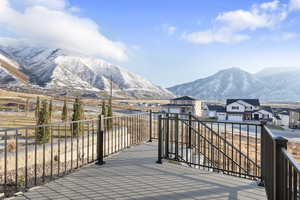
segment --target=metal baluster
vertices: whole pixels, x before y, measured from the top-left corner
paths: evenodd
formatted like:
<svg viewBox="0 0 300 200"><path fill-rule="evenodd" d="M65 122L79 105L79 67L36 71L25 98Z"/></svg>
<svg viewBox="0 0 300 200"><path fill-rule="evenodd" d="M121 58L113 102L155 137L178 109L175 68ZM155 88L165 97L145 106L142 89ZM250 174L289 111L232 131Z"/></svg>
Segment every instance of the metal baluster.
<svg viewBox="0 0 300 200"><path fill-rule="evenodd" d="M81 122L79 122L75 123L77 124L76 135L76 150L77 154L76 165L77 170L79 167L79 157L80 159L79 150L79 138L81 126Z"/></svg>
<svg viewBox="0 0 300 200"><path fill-rule="evenodd" d="M42 181L45 182L45 156L46 158L45 151L45 142L43 142L43 165L42 169L43 167L42 176ZM43 131L45 134L46 129L44 125L43 125L42 129L43 127Z"/></svg>
<svg viewBox="0 0 300 200"><path fill-rule="evenodd" d="M28 129L26 129L25 132L25 188L28 188Z"/></svg>
<svg viewBox="0 0 300 200"><path fill-rule="evenodd" d="M60 136L61 138L60 133L60 125L57 126L58 130L58 154L57 157L58 161L57 165L58 163L57 175L60 176L60 152L61 154L60 147Z"/></svg>
<svg viewBox="0 0 300 200"><path fill-rule="evenodd" d="M34 180L34 184L37 185L37 129L39 128L35 128L35 147L34 152L35 156L33 157L35 157L34 164L34 177L35 175Z"/></svg>
<svg viewBox="0 0 300 200"><path fill-rule="evenodd" d="M241 151L242 153L241 146L241 124L239 124L239 152L240 150L239 155L239 175L241 178L241 168L242 164L241 161L242 163L241 158L242 160L241 155Z"/></svg>
<svg viewBox="0 0 300 200"><path fill-rule="evenodd" d="M247 125L247 174L249 174L249 125Z"/></svg>
<svg viewBox="0 0 300 200"><path fill-rule="evenodd" d="M90 122L88 122L88 124L86 125L88 125L87 140L87 163L91 162L89 161L89 157L90 153L89 155L90 142L89 139L90 141Z"/></svg>
<svg viewBox="0 0 300 200"><path fill-rule="evenodd" d="M71 169L70 170L74 169L73 168L73 137L74 133L73 135L74 131L74 122L72 122L71 125Z"/></svg>
<svg viewBox="0 0 300 200"><path fill-rule="evenodd" d="M94 125L94 121L92 121L92 162L95 161L94 156L94 144L95 146L94 139L95 132Z"/></svg>
<svg viewBox="0 0 300 200"><path fill-rule="evenodd" d="M81 157L82 161L81 164L83 167L85 158L84 149L84 142L85 132L86 122L83 122L83 126L82 137L82 143L81 141L82 151Z"/></svg>
<svg viewBox="0 0 300 200"><path fill-rule="evenodd" d="M64 172L66 175L67 171L67 126L65 122L64 130L65 129L64 133L65 132L64 138L65 148L65 155L64 160L65 158L64 169L65 167Z"/></svg>
<svg viewBox="0 0 300 200"><path fill-rule="evenodd" d="M18 189L18 130L16 130L15 135L16 133L15 140L16 144L15 159L15 186L17 191Z"/></svg>
<svg viewBox="0 0 300 200"><path fill-rule="evenodd" d="M7 131L5 131L4 146L4 190L6 193L7 189Z"/></svg>
<svg viewBox="0 0 300 200"><path fill-rule="evenodd" d="M50 131L50 142L51 146L50 153L50 160L51 158L50 163L50 175L52 179L53 175L53 131L52 133L53 129L52 131L52 126L49 127Z"/></svg>

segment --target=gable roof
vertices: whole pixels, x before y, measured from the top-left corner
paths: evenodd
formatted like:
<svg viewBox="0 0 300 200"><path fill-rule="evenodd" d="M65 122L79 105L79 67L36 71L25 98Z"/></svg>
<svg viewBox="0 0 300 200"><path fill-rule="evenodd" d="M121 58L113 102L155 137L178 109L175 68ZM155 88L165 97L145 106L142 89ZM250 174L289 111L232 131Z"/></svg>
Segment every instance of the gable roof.
<svg viewBox="0 0 300 200"><path fill-rule="evenodd" d="M181 97L179 97L171 100L197 100L193 98L188 96L183 96Z"/></svg>
<svg viewBox="0 0 300 200"><path fill-rule="evenodd" d="M298 112L300 112L300 108L296 108L298 109L291 109L291 111Z"/></svg>
<svg viewBox="0 0 300 200"><path fill-rule="evenodd" d="M213 111L222 112L226 112L226 110L224 106L216 105L212 105L208 104L207 106L208 110Z"/></svg>
<svg viewBox="0 0 300 200"><path fill-rule="evenodd" d="M260 104L259 99L227 99L226 104L227 105L231 104L232 103L236 102L240 100L245 102L251 105L256 106L260 106Z"/></svg>
<svg viewBox="0 0 300 200"><path fill-rule="evenodd" d="M269 106L261 106L259 110L264 110L268 112L273 113L273 111L271 107Z"/></svg>

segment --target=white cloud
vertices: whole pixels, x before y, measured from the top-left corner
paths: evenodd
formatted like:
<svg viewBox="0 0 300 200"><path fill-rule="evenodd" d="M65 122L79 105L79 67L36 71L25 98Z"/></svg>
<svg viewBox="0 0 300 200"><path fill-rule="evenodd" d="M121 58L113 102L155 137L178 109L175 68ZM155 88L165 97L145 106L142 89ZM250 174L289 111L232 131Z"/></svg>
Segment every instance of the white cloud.
<svg viewBox="0 0 300 200"><path fill-rule="evenodd" d="M167 33L169 35L173 35L177 30L178 29L174 26L173 26L166 24L162 24L162 26L161 26L163 31Z"/></svg>
<svg viewBox="0 0 300 200"><path fill-rule="evenodd" d="M214 21L213 28L208 30L189 33L184 35L183 38L191 42L200 44L204 44L216 42L223 43L238 42L249 39L250 37L248 34L242 33L248 31L254 31L258 29L265 28L271 29L277 26L281 22L287 18L288 12L285 4L280 4L278 0L274 0L274 1L257 4L252 5L251 9L247 10L238 10L221 13L216 17Z"/></svg>
<svg viewBox="0 0 300 200"><path fill-rule="evenodd" d="M287 33L283 33L281 37L282 40L289 40L297 38L299 38L299 34L291 32L285 32Z"/></svg>
<svg viewBox="0 0 300 200"><path fill-rule="evenodd" d="M61 0L26 0L27 6L22 13L14 8L7 0L0 0L0 26L5 28L16 34L21 38L25 38L34 44L44 45L63 49L92 56L99 56L122 61L127 59L125 44L119 42L111 41L100 32L99 27L95 22L87 18L79 17L74 15L69 11L68 2Z"/></svg>
<svg viewBox="0 0 300 200"><path fill-rule="evenodd" d="M277 0L272 1L274 2L266 2L261 4L260 7L262 9L270 10L274 10L278 9L279 5L280 2Z"/></svg>
<svg viewBox="0 0 300 200"><path fill-rule="evenodd" d="M223 29L215 31L209 30L199 32L195 32L188 34L184 34L182 38L192 43L199 44L207 44L215 42L226 43L234 43L249 39L249 36L244 34L241 34L233 33L230 31Z"/></svg>
<svg viewBox="0 0 300 200"><path fill-rule="evenodd" d="M22 3L26 5L24 6L44 6L51 9L58 9L63 10L69 3L65 0L23 0L24 2Z"/></svg>
<svg viewBox="0 0 300 200"><path fill-rule="evenodd" d="M290 0L289 4L289 8L291 11L300 10L300 0Z"/></svg>
<svg viewBox="0 0 300 200"><path fill-rule="evenodd" d="M172 35L176 32L177 28L173 26L169 26L168 29L168 34Z"/></svg>

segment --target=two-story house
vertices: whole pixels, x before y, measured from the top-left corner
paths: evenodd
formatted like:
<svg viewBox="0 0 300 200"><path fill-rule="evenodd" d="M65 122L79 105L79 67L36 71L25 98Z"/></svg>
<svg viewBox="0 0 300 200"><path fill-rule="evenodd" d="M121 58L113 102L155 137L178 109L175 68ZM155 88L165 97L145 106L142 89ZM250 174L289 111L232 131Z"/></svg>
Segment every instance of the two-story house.
<svg viewBox="0 0 300 200"><path fill-rule="evenodd" d="M300 128L300 109L291 109L289 113L289 127L292 128Z"/></svg>
<svg viewBox="0 0 300 200"><path fill-rule="evenodd" d="M164 112L170 113L187 114L190 112L194 115L201 116L202 116L202 112L203 108L202 105L202 101L188 96L184 96L173 99L171 99L169 104L167 104L161 105L161 111Z"/></svg>
<svg viewBox="0 0 300 200"><path fill-rule="evenodd" d="M253 115L253 112L259 110L260 108L260 103L258 99L227 99L226 104L226 106L227 120L232 121L237 121L252 120L256 118L259 119L259 117L257 114Z"/></svg>

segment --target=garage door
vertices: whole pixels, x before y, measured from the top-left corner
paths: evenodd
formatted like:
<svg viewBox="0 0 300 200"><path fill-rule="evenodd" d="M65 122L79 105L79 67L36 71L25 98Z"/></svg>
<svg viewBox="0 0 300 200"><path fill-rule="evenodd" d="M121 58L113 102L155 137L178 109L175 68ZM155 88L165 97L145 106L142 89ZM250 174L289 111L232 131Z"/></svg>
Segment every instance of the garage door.
<svg viewBox="0 0 300 200"><path fill-rule="evenodd" d="M243 119L242 115L228 115L228 120L231 121L243 121Z"/></svg>

